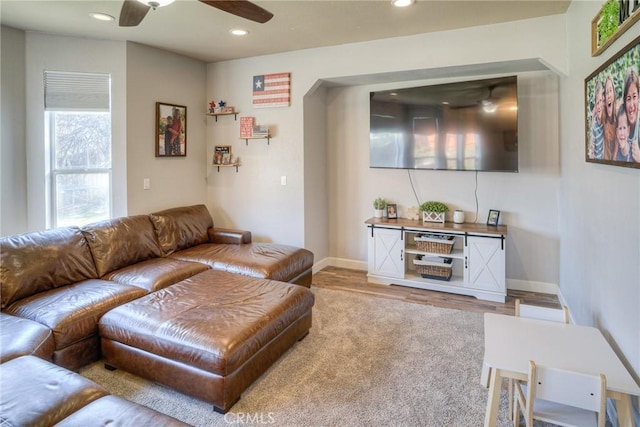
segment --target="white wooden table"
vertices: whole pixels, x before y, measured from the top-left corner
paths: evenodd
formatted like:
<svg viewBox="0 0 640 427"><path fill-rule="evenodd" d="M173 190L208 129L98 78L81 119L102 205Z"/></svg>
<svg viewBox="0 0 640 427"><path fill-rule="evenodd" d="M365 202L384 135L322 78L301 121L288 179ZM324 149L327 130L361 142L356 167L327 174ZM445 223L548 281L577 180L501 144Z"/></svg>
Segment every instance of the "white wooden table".
<svg viewBox="0 0 640 427"><path fill-rule="evenodd" d="M616 399L616 403L620 427L634 427L631 409L630 395L640 396L640 388L629 373L598 329L589 327L489 313L484 314L485 350L483 372L481 381L485 387L490 386L485 419L485 427L495 427L498 413L502 378L512 378L527 381L529 360L534 360L537 364L592 374L605 373L607 385L607 396Z"/></svg>

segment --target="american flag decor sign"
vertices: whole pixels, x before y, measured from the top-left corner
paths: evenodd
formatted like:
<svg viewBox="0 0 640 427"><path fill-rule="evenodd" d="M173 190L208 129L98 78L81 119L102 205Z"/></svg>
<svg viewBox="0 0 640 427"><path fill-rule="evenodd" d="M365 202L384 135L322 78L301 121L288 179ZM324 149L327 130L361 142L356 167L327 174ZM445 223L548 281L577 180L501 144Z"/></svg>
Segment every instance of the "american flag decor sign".
<svg viewBox="0 0 640 427"><path fill-rule="evenodd" d="M269 74L253 76L253 106L257 108L276 107L288 107L290 104L290 73L278 73L274 74Z"/></svg>

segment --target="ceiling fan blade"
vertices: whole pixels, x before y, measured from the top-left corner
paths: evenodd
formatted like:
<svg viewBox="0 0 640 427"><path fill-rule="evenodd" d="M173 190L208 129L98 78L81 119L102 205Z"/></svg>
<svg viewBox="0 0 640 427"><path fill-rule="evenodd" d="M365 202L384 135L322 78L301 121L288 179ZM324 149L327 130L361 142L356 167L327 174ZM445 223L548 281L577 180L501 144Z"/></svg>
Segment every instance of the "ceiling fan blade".
<svg viewBox="0 0 640 427"><path fill-rule="evenodd" d="M260 23L264 23L270 20L273 16L273 14L247 0L198 0L208 5L229 13L246 19Z"/></svg>
<svg viewBox="0 0 640 427"><path fill-rule="evenodd" d="M119 26L126 27L130 27L139 25L148 12L150 7L136 0L124 0L119 19Z"/></svg>

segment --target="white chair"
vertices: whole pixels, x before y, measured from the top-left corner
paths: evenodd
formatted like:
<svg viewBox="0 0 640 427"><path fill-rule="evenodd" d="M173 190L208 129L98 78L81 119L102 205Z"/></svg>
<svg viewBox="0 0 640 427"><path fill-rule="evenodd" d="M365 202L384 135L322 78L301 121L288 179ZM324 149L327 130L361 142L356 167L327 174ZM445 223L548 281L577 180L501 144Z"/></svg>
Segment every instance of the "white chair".
<svg viewBox="0 0 640 427"><path fill-rule="evenodd" d="M606 379L604 374L592 375L536 365L534 361L530 361L528 384L516 382L516 410L514 414L514 424L518 425L519 411L522 407L527 427L532 427L534 419L562 426L575 427L605 426L606 410Z"/></svg>
<svg viewBox="0 0 640 427"><path fill-rule="evenodd" d="M564 323L569 323L569 314L568 309L565 305L561 309L530 305L521 303L520 299L515 299L515 316ZM510 378L508 387L509 413L510 417L514 422L514 426L517 421L514 415L517 411L517 406L514 408L514 398L515 394L514 387L514 380Z"/></svg>

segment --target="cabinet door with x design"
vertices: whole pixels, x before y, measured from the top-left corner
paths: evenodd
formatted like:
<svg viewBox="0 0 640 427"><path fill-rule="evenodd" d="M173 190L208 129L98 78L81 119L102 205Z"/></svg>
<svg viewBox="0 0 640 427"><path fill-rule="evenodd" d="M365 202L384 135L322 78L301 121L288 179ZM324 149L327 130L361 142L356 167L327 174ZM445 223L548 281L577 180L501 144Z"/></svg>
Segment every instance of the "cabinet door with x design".
<svg viewBox="0 0 640 427"><path fill-rule="evenodd" d="M465 260L466 268L465 286L471 288L484 290L488 291L505 292L505 258L504 243L502 239L470 236L467 239L467 251Z"/></svg>
<svg viewBox="0 0 640 427"><path fill-rule="evenodd" d="M404 250L403 233L401 229L385 228L376 228L375 233L371 233L369 237L369 249L368 270L370 274L394 278L404 278L405 263L404 262Z"/></svg>

